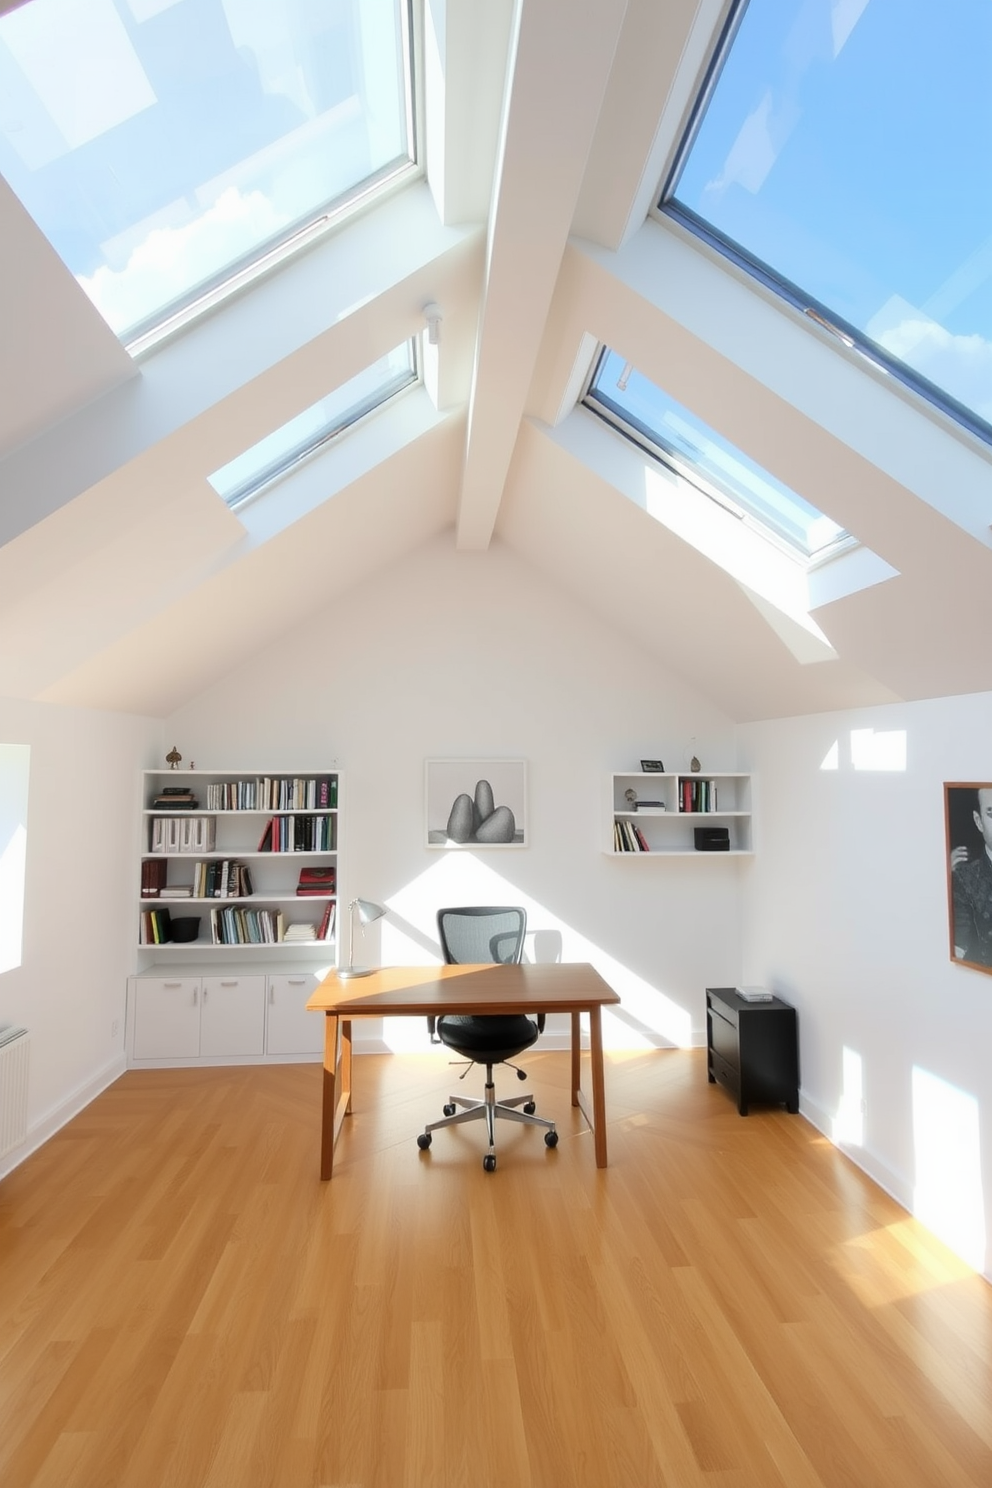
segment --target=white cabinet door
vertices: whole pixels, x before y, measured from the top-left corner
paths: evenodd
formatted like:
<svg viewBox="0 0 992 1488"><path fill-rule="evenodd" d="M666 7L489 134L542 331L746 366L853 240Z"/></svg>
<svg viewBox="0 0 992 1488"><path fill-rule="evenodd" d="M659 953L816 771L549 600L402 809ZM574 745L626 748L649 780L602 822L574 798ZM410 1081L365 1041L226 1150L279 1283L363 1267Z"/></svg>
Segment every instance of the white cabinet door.
<svg viewBox="0 0 992 1488"><path fill-rule="evenodd" d="M197 1057L200 1052L200 977L168 979L138 978L134 980L134 1025L133 1058L142 1059Z"/></svg>
<svg viewBox="0 0 992 1488"><path fill-rule="evenodd" d="M265 976L227 977L204 976L202 980L202 1002L199 1051L201 1056L262 1056L264 1047Z"/></svg>
<svg viewBox="0 0 992 1488"><path fill-rule="evenodd" d="M266 1054L319 1054L323 1051L324 1019L322 1014L305 1012L305 1003L321 979L316 974L302 973L295 975L269 976L266 1012Z"/></svg>

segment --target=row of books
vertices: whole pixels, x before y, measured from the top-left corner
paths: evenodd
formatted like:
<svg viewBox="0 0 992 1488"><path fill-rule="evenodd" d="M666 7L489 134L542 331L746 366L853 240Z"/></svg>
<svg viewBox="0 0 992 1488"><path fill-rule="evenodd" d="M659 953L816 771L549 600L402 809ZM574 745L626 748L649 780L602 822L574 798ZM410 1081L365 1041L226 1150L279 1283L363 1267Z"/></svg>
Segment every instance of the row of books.
<svg viewBox="0 0 992 1488"><path fill-rule="evenodd" d="M297 816L274 816L266 824L258 845L258 852L317 851L333 851L336 843L335 817L301 815Z"/></svg>
<svg viewBox="0 0 992 1488"><path fill-rule="evenodd" d="M172 938L171 917L168 909L155 909L142 912L139 917L139 944L144 945L158 945L170 942Z"/></svg>
<svg viewBox="0 0 992 1488"><path fill-rule="evenodd" d="M700 778L696 779L682 778L679 783L679 809L684 812L717 811L717 787L714 781Z"/></svg>
<svg viewBox="0 0 992 1488"><path fill-rule="evenodd" d="M221 811L279 810L310 810L333 809L337 807L337 776L324 776L312 777L261 777L208 784L206 799L207 809Z"/></svg>
<svg viewBox="0 0 992 1488"><path fill-rule="evenodd" d="M248 865L236 860L197 861L193 866L193 896L197 898L239 898L250 897L254 892L253 880Z"/></svg>
<svg viewBox="0 0 992 1488"><path fill-rule="evenodd" d="M210 910L211 939L213 944L234 945L265 944L304 941L325 941L333 938L336 916L334 903L329 901L319 923L287 923L282 911L236 907L218 907Z"/></svg>
<svg viewBox="0 0 992 1488"><path fill-rule="evenodd" d="M214 849L216 837L216 825L213 818L204 816L176 816L172 817L156 817L152 819L150 849L154 853L166 854L208 852Z"/></svg>
<svg viewBox="0 0 992 1488"><path fill-rule="evenodd" d="M630 852L646 852L651 851L642 830L629 820L614 818L614 851L623 853Z"/></svg>

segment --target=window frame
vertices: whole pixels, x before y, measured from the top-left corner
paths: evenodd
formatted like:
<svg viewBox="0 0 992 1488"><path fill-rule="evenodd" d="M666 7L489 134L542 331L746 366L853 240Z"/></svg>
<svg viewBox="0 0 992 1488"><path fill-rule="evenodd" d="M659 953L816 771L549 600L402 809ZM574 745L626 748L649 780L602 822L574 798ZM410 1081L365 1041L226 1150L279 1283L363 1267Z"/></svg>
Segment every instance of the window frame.
<svg viewBox="0 0 992 1488"><path fill-rule="evenodd" d="M408 144L407 157L398 157L338 197L322 204L318 209L228 265L209 280L163 307L161 311L130 328L121 345L136 362L234 295L264 278L301 252L317 244L360 213L424 174L424 131L421 10L414 0L399 0L404 68L404 107Z"/></svg>
<svg viewBox="0 0 992 1488"><path fill-rule="evenodd" d="M949 420L978 439L987 450L992 444L992 425L928 379L892 355L826 305L734 241L674 198L679 181L749 4L749 0L730 0L730 6L715 40L651 214L660 221L672 221L761 286L824 334L885 378L891 378Z"/></svg>
<svg viewBox="0 0 992 1488"><path fill-rule="evenodd" d="M350 406L321 430L298 442L282 455L270 461L225 494L214 485L214 476L250 451L252 445L207 477L212 490L232 512L237 512L317 456L329 445L407 390L423 383L423 373L418 336L414 336L399 345L406 345L410 353L409 372L394 374L390 381ZM308 410L304 409L280 427L285 427ZM332 389L323 397L329 397L336 390ZM268 437L278 433L277 428Z"/></svg>
<svg viewBox="0 0 992 1488"><path fill-rule="evenodd" d="M774 546L808 573L861 545L856 536L844 530L810 554L774 526L770 521L748 506L741 497L727 490L694 466L683 455L669 447L658 433L611 399L603 390L596 387L596 380L607 357L613 349L600 342L578 402L612 429L747 528Z"/></svg>

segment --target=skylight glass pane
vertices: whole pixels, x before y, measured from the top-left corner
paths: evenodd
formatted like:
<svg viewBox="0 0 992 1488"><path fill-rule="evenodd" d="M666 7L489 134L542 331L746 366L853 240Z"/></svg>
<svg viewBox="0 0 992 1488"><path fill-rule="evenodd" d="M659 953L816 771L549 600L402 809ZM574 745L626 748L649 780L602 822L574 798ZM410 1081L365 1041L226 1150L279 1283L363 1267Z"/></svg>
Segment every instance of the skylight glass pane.
<svg viewBox="0 0 992 1488"><path fill-rule="evenodd" d="M236 507L319 449L331 439L415 380L417 376L414 342L410 341L395 349L208 477L210 484L229 506Z"/></svg>
<svg viewBox="0 0 992 1488"><path fill-rule="evenodd" d="M992 208L992 7L987 0L958 0L943 6L929 0L750 0L674 187L674 202L786 283L785 291L860 337L909 380L926 379L926 391L983 434L992 438Z"/></svg>
<svg viewBox="0 0 992 1488"><path fill-rule="evenodd" d="M617 353L604 348L586 399L591 409L639 434L658 456L710 496L707 483L805 558L811 558L849 537L841 527L772 476L629 365Z"/></svg>
<svg viewBox="0 0 992 1488"><path fill-rule="evenodd" d="M259 0L31 0L0 18L0 171L112 328L127 342L355 193L363 184L410 163L405 0L350 0L346 3L263 3Z"/></svg>

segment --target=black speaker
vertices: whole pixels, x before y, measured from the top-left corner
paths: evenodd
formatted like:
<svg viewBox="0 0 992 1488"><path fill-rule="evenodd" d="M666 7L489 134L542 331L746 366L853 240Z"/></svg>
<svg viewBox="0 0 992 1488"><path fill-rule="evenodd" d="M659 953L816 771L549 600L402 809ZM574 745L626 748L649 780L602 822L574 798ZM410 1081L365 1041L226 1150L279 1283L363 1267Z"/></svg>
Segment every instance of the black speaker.
<svg viewBox="0 0 992 1488"><path fill-rule="evenodd" d="M694 832L694 839L695 849L699 851L729 851L729 829L725 827L695 827Z"/></svg>

